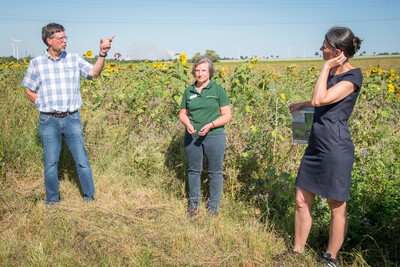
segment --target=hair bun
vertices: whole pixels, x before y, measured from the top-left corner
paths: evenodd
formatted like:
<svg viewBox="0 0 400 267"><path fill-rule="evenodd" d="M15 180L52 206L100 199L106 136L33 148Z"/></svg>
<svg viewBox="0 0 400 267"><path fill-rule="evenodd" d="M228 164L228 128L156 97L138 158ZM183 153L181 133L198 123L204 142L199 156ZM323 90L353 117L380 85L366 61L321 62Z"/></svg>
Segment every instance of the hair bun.
<svg viewBox="0 0 400 267"><path fill-rule="evenodd" d="M360 49L362 40L359 38L355 36L353 39L353 44L355 54L359 49Z"/></svg>

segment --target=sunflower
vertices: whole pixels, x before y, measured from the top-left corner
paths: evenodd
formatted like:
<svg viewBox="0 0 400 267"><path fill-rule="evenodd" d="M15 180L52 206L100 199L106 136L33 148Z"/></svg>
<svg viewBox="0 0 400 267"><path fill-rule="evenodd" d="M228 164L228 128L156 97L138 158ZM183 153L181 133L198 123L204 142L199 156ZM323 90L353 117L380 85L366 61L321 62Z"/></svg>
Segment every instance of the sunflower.
<svg viewBox="0 0 400 267"><path fill-rule="evenodd" d="M187 57L185 53L183 53L179 56L179 60L181 60L183 66L185 66L187 62Z"/></svg>
<svg viewBox="0 0 400 267"><path fill-rule="evenodd" d="M93 51L92 50L88 50L84 56L87 58L91 58L93 54Z"/></svg>
<svg viewBox="0 0 400 267"><path fill-rule="evenodd" d="M250 62L255 66L257 65L258 57L257 56L253 58Z"/></svg>

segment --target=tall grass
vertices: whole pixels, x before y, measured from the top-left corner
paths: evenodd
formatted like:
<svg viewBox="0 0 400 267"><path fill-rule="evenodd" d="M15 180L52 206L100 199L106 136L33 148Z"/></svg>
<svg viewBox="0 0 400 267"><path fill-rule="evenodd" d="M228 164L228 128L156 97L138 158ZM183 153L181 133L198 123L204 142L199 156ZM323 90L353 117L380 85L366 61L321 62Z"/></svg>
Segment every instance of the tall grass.
<svg viewBox="0 0 400 267"><path fill-rule="evenodd" d="M142 265L146 266L183 265L195 266L202 265L271 265L274 261L273 255L285 250L284 242L269 225L261 224L248 205L223 197L220 217L208 217L204 209L196 219L189 220L186 215L186 204L184 184L185 174L176 172L183 169L184 158L181 149L182 126L176 122L170 122L168 130L158 131L149 125L137 129L137 124L129 115L108 113L100 109L93 111L89 102L81 109L86 145L92 166L96 188L96 202L91 204L83 203L73 160L65 144L63 144L59 167L61 198L60 204L51 208L44 206L45 193L43 180L42 151L37 131L38 113L25 96L23 88L19 87L23 73L12 73L3 80L1 92L1 142L5 165L0 184L0 261L2 266L16 266L25 265L40 266L55 265L59 266ZM170 158L166 151L177 152L178 161ZM172 136L178 134L179 138Z"/></svg>
<svg viewBox="0 0 400 267"><path fill-rule="evenodd" d="M83 203L73 159L63 143L59 166L61 201L59 205L49 208L44 205L45 194L43 177L42 150L37 128L38 112L25 96L24 89L19 87L25 71L10 68L2 70L0 84L0 261L4 266L27 265L41 266L46 265L142 265L147 266L174 265L197 266L202 265L221 266L314 266L316 258L326 245L328 221L326 206L317 204L314 211L315 219L309 242L309 256L300 259L283 254L291 244L293 232L294 190L293 182L305 146L291 144L291 123L287 107L290 103L309 99L321 63L311 62L303 65L259 64L253 67L246 62L237 66L218 65L215 80L226 88L232 102L233 120L227 127L227 147L224 164L224 190L219 217L208 217L203 206L199 216L189 220L186 215L186 166L183 148L183 128L177 117L179 94L191 80L188 70L181 65L162 70L141 64L136 68L124 68L92 82L82 81L84 104L80 112L83 124L85 141L93 171L96 190L96 203ZM396 161L399 153L396 102L384 102L383 108L374 92L362 96L350 123L356 150L355 178L359 181L352 190L368 198L357 197L349 205L350 222L349 237L344 246L342 255L346 266L358 266L381 263L387 266L398 264L399 256L379 239L378 235L365 236L367 229L377 233L376 222L362 223L364 219L373 220L373 209L359 219L362 203L382 196L385 200L377 206L388 212L395 196L387 189L396 184L398 179L384 180L385 184L375 185L373 176L392 177L396 174ZM381 230L394 229L390 234L395 235L394 219L386 218L390 227L380 224ZM370 61L353 61L365 70L377 63ZM393 60L386 65L380 63L385 70L398 66L399 61ZM392 110L384 117L380 116L373 120L377 110ZM389 169L379 168L375 161L379 158ZM207 195L207 178L203 175L203 193ZM361 153L368 148L369 158ZM393 217L398 216L397 209L393 208ZM384 188L378 196L374 190ZM222 75L221 68L227 68L226 74ZM392 152L384 152L389 145ZM390 125L386 127L374 127L378 125ZM368 80L366 87L374 82Z"/></svg>

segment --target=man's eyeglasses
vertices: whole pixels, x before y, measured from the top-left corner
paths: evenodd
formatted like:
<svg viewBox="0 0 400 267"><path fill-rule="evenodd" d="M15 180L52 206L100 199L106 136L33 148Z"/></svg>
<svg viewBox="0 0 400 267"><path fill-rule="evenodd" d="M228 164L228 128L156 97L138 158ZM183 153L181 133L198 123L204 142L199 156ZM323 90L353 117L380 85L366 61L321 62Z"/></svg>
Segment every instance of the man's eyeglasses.
<svg viewBox="0 0 400 267"><path fill-rule="evenodd" d="M67 41L68 40L68 36L64 36L66 37L49 37L52 38L57 39L59 41Z"/></svg>

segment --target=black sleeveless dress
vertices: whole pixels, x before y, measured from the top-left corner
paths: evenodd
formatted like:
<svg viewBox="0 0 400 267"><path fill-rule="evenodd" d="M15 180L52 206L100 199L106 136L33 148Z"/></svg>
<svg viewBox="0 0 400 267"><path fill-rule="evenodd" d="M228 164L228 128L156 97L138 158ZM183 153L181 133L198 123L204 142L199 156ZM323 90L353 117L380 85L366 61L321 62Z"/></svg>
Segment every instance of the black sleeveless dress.
<svg viewBox="0 0 400 267"><path fill-rule="evenodd" d="M329 75L327 85L328 89L342 81L350 81L356 85L357 89L344 99L336 103L325 106L315 108L313 124L308 142L308 146L302 159L298 174L296 181L297 186L308 191L326 198L341 201L347 201L349 198L351 174L354 161L354 147L351 139L351 135L347 125L347 122L352 112L361 88L363 77L360 69L357 68L338 75Z"/></svg>

